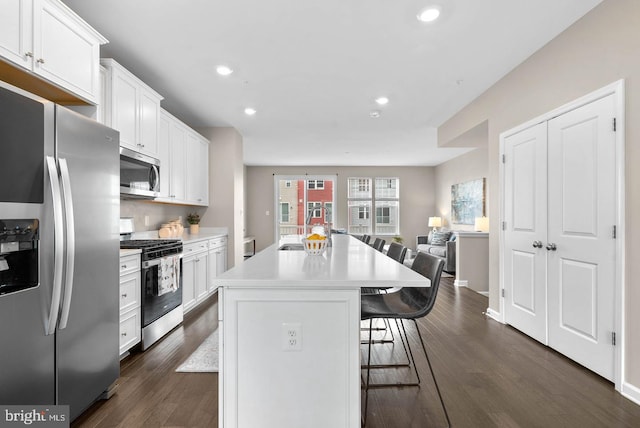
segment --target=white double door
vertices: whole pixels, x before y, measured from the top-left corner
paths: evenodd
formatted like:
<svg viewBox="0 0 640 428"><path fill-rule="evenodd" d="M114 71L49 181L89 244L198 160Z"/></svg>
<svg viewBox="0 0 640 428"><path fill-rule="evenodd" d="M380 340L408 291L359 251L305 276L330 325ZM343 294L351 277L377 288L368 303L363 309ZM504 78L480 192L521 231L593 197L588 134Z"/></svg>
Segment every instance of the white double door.
<svg viewBox="0 0 640 428"><path fill-rule="evenodd" d="M615 321L615 281L616 249L614 232L617 218L615 135L613 124L615 109L613 94L504 138L504 211L505 215L504 250L504 305L506 322L511 325L610 380L614 378L614 359L613 336Z"/></svg>

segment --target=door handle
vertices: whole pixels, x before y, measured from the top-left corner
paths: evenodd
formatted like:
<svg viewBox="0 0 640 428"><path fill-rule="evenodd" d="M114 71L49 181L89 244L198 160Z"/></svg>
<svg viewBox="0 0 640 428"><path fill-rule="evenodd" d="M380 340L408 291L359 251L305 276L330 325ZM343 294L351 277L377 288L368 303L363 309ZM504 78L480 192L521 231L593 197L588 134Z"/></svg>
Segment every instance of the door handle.
<svg viewBox="0 0 640 428"><path fill-rule="evenodd" d="M62 186L62 192L64 203L66 225L66 256L65 283L62 310L59 326L60 330L66 328L68 320L73 289L75 254L75 238L74 215L74 209L71 192L71 185L68 165L66 159L60 157L59 161Z"/></svg>
<svg viewBox="0 0 640 428"><path fill-rule="evenodd" d="M533 247L536 248L542 248L543 245L541 241L535 240L537 241L533 241Z"/></svg>
<svg viewBox="0 0 640 428"><path fill-rule="evenodd" d="M47 155L46 159L51 189L54 219L54 225L53 229L54 235L54 260L53 283L50 312L46 328L46 335L54 334L59 314L62 284L64 237L63 233L64 227L60 186L60 180L58 174L58 170L55 159Z"/></svg>
<svg viewBox="0 0 640 428"><path fill-rule="evenodd" d="M557 249L556 244L554 243L549 243L546 247L547 250L550 251L556 251Z"/></svg>

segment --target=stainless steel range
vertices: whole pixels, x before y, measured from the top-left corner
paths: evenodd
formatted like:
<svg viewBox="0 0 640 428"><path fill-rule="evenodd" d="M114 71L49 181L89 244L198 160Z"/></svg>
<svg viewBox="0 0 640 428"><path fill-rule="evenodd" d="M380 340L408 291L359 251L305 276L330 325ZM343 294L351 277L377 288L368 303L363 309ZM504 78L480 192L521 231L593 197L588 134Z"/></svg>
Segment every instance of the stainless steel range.
<svg viewBox="0 0 640 428"><path fill-rule="evenodd" d="M145 350L182 322L183 318L182 295L182 242L178 240L155 239L147 240L130 239L121 241L120 249L141 249L141 280L142 288L141 292L142 328L142 350Z"/></svg>

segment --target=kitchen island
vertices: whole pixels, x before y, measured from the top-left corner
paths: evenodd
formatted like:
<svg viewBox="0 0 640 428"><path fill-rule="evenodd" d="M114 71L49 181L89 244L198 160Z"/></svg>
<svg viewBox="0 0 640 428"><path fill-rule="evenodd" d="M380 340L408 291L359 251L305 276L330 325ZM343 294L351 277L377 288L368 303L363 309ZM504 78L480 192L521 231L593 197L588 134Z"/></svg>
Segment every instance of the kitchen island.
<svg viewBox="0 0 640 428"><path fill-rule="evenodd" d="M427 279L349 235L333 235L332 244L322 256L307 255L303 250L281 250L283 243L274 244L217 278L216 283L219 290L220 369L219 382L219 427L224 428L360 427L360 287L429 286Z"/></svg>

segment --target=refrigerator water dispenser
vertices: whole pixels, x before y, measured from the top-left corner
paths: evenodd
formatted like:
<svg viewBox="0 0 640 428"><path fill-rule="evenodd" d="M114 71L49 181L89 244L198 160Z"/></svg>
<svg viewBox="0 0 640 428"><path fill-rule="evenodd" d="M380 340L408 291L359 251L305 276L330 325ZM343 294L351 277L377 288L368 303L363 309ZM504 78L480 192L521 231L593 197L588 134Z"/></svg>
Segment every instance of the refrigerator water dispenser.
<svg viewBox="0 0 640 428"><path fill-rule="evenodd" d="M38 262L39 223L37 219L0 219L0 296L36 287L39 285Z"/></svg>

